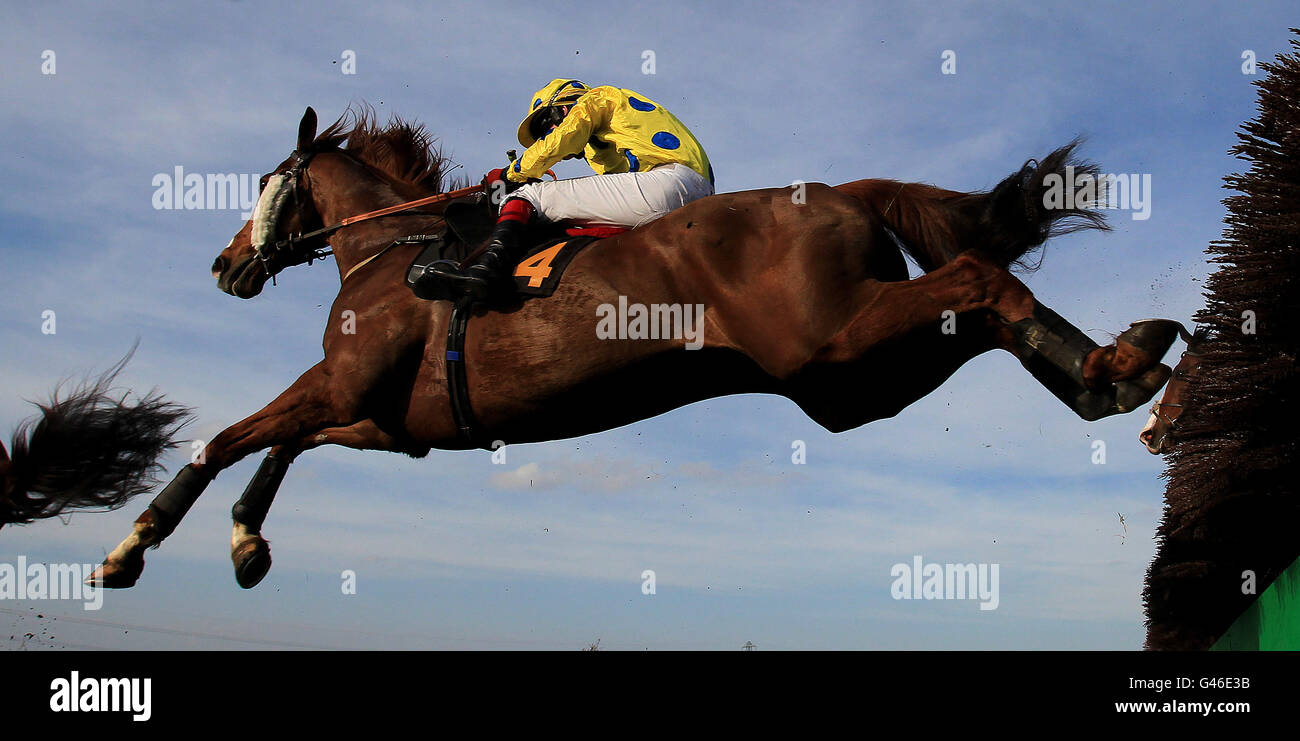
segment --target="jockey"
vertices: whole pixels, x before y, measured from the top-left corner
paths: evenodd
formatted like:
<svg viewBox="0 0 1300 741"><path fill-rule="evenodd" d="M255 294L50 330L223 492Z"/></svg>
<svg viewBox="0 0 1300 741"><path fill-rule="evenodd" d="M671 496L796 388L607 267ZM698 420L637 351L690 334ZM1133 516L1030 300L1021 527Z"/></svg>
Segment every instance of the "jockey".
<svg viewBox="0 0 1300 741"><path fill-rule="evenodd" d="M518 127L517 140L528 149L508 166L491 171L484 179L485 188L503 187L510 196L505 199L487 249L475 263L460 271L453 264L441 263L431 266L455 293L483 298L508 284L509 273L522 257L525 234L533 220L552 222L571 220L587 225L635 228L689 202L713 194L713 172L702 146L682 123L659 104L634 91L608 86L589 88L575 79L555 79L532 96L529 112ZM598 176L546 182L538 180L557 161L583 156Z"/></svg>

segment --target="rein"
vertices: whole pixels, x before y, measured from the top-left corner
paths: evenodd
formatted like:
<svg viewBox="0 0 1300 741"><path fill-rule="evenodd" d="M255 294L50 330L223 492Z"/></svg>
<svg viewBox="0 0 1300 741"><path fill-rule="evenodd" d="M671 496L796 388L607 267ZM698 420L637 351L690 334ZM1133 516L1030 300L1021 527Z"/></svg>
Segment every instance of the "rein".
<svg viewBox="0 0 1300 741"><path fill-rule="evenodd" d="M284 239L253 247L274 285L276 274L286 268L324 258L333 254L332 250L311 247L302 251L299 246L309 240L330 235L346 227L367 221L414 210L418 208L482 192L484 186L478 185L439 194L347 217L337 223L308 232L288 236ZM294 205L302 224L302 200L299 196L300 183L315 152L303 152L295 148L291 155L292 164L285 172L286 178L279 186L281 190L291 183ZM343 276L343 281L358 270L399 244L423 241L427 241L427 235L417 235L394 241L375 254L361 261ZM556 179L554 172L549 170L545 173ZM280 218L277 212L274 221Z"/></svg>
<svg viewBox="0 0 1300 741"><path fill-rule="evenodd" d="M481 186L473 186L453 191L398 204L345 218L339 222L310 232L295 234L267 245L255 245L255 251L273 282L276 274L284 268L324 258L332 254L331 250L312 248L302 252L298 246L311 239L330 235L349 226L469 195L481 191ZM301 223L302 201L299 196L300 182L314 153L304 154L296 149L292 154L293 163L286 173L291 184L295 207L299 214ZM397 243L393 243L374 255L355 266L344 276L344 280L359 268L382 254ZM277 257L287 255L289 259L278 265Z"/></svg>

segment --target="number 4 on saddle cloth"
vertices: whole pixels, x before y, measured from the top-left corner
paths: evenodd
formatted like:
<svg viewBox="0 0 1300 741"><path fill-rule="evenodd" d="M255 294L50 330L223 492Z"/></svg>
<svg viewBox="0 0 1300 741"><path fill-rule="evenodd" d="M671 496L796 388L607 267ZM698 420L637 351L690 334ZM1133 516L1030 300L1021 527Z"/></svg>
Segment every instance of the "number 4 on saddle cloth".
<svg viewBox="0 0 1300 741"><path fill-rule="evenodd" d="M447 228L439 234L409 238L405 241L427 242L427 246L417 255L407 272L406 283L419 298L432 300L450 299L436 273L427 268L439 260L464 262L488 239L495 223L495 215L488 198L481 194L452 202L444 211ZM567 265L578 252L599 239L628 231L620 227L588 227L564 223L537 225L532 232L533 243L525 251L524 256L514 269L515 295L521 298L550 296L556 289Z"/></svg>

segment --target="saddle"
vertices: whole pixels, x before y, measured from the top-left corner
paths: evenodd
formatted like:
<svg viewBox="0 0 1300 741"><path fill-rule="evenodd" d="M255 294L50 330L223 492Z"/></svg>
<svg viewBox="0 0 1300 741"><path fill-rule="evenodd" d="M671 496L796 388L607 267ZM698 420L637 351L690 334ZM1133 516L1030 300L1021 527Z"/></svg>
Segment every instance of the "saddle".
<svg viewBox="0 0 1300 741"><path fill-rule="evenodd" d="M466 262L489 239L496 222L495 210L487 196L481 193L451 202L444 211L446 227L437 234L412 236L408 241L425 243L425 247L413 260L406 274L405 284L420 298L430 300L447 299L437 275L428 268L437 261ZM533 243L528 246L514 272L516 295L521 299L551 296L554 292L568 264L579 251L597 240L627 231L620 227L596 227L562 223L544 224L532 231Z"/></svg>

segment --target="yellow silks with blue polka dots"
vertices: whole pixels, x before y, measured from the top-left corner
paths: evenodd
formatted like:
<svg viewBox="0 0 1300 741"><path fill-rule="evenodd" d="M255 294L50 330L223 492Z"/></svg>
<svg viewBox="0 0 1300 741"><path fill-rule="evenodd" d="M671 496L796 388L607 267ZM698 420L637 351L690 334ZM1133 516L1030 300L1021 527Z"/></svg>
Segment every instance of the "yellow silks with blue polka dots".
<svg viewBox="0 0 1300 741"><path fill-rule="evenodd" d="M607 86L586 89L579 81L555 79L530 99L530 113L520 125L518 139L527 149L508 170L508 178L517 182L540 177L551 167L567 156L581 154L597 174L646 171L660 165L675 163L686 165L713 183L713 174L705 151L685 125L658 103L634 91ZM570 112L554 130L534 142L528 132L532 117L553 100L571 106Z"/></svg>

